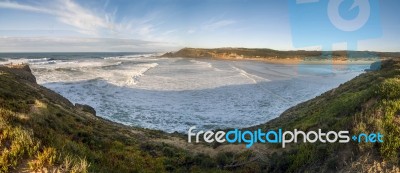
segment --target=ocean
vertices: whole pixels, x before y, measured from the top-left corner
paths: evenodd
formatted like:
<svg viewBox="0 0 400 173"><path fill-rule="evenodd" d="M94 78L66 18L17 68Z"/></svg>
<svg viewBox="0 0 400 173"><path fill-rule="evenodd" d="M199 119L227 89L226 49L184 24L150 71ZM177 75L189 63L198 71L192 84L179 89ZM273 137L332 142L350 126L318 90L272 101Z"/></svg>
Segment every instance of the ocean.
<svg viewBox="0 0 400 173"><path fill-rule="evenodd" d="M307 65L301 64L291 65L268 64L263 62L247 61L235 61L204 59L176 58L161 58L158 53L0 53L0 64L15 63L28 63L37 79L39 84L53 90L67 98L74 103L88 104L96 109L98 116L127 125L160 130L167 132L180 132L185 133L192 125L198 129L241 128L261 124L279 116L283 111L299 103L315 97L353 78L363 72L369 65Z"/></svg>

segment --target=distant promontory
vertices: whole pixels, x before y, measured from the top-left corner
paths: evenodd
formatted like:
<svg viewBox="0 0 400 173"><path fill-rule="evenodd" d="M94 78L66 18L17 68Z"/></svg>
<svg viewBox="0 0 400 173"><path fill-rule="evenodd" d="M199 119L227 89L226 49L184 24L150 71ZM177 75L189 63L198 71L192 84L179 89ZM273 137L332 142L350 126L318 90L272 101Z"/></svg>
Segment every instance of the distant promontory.
<svg viewBox="0 0 400 173"><path fill-rule="evenodd" d="M326 51L307 51L303 50L285 51L276 50L264 48L216 48L212 49L198 48L183 48L178 51L165 53L162 57L174 57L197 58L225 59L228 60L250 60L263 61L275 63L296 63L304 61L309 62L317 62L333 61L337 63L359 62L357 63L376 61L378 58L381 59L391 58L400 56L400 53L384 52L358 51L346 51L344 50L328 52Z"/></svg>

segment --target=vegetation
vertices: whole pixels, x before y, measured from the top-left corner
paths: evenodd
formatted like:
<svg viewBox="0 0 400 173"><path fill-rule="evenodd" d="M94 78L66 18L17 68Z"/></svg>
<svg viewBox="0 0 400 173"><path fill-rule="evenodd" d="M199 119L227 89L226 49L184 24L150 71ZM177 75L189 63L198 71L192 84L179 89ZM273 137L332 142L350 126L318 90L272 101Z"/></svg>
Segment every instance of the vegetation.
<svg viewBox="0 0 400 173"><path fill-rule="evenodd" d="M187 143L185 135L177 134L168 134L158 131L124 126L95 116L90 111L86 111L80 106L75 106L63 97L35 83L35 77L30 73L30 69L26 66L15 66L11 68L0 66L0 172L20 172L24 171L39 172L114 172L225 172L233 169L235 164L243 162L250 156L249 151L245 151L229 154L224 162L208 153L193 151L189 148L184 148L162 142L167 141L174 143ZM240 169L240 171L253 170L249 165ZM200 145L199 149L211 147ZM224 168L228 164L233 168Z"/></svg>
<svg viewBox="0 0 400 173"><path fill-rule="evenodd" d="M371 171L399 171L400 158L400 61L390 60L382 63L382 70L365 73L320 96L285 111L280 117L269 122L249 129L261 128L265 130L281 128L288 130L298 129L306 131L319 129L326 130L350 130L351 134L377 132L384 134L384 142L375 144L350 142L346 144L329 144L323 143L305 144L301 143L290 144L283 150L280 145L255 144L251 149L244 149L243 145L220 144L216 145L188 144L183 134L167 134L159 131L129 127L108 121L80 109L61 96L35 83L34 76L25 68L0 67L0 172L44 171L59 172L298 172Z"/></svg>
<svg viewBox="0 0 400 173"><path fill-rule="evenodd" d="M300 170L306 170L315 172L336 171L348 169L367 171L365 167L375 161L387 163L387 171L395 171L400 164L400 71L400 61L389 60L384 62L380 71L372 71L361 75L350 81L343 84L337 88L327 92L316 98L298 105L286 111L278 118L263 125L257 126L257 128L272 129L282 128L288 130L298 129L306 131L320 129L323 131L334 130L334 131L347 130L352 134L365 133L374 133L379 132L384 135L383 143L363 143L353 142L346 144L328 144L324 143L306 144L293 144L286 150L274 153L271 158L271 164L268 171L279 172L292 172ZM364 168L354 166L356 161L363 156L367 156L368 160L360 165L364 165Z"/></svg>
<svg viewBox="0 0 400 173"><path fill-rule="evenodd" d="M238 48L222 48L210 49L188 48L184 48L176 52L170 52L161 56L168 57L177 57L200 58L220 58L249 59L256 58L260 59L271 58L279 59L292 58L297 58L305 60L318 60L330 58L349 59L357 59L370 60L374 61L377 60L377 57L382 58L387 58L396 57L400 56L400 53L382 52L358 51L334 51L330 52L314 51L306 51L302 50L296 51L281 51L270 49L260 49Z"/></svg>
<svg viewBox="0 0 400 173"><path fill-rule="evenodd" d="M191 153L186 150L162 143L156 140L168 138L163 132L128 127L105 120L77 108L64 98L53 92L32 82L35 76L26 76L24 69L12 69L0 66L0 172L42 171L75 172L164 172L171 171L186 172L192 169L212 170L216 169L215 162L210 156Z"/></svg>

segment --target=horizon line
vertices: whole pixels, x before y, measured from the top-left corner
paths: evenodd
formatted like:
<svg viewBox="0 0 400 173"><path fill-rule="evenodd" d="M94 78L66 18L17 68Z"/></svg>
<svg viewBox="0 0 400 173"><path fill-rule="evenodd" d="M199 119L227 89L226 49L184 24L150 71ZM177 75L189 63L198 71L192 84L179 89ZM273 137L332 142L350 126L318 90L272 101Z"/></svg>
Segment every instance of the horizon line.
<svg viewBox="0 0 400 173"><path fill-rule="evenodd" d="M234 49L266 49L283 52L295 51L308 52L340 52L342 51L347 52L345 51L352 52L366 52L387 53L400 53L400 49L399 51L385 51L365 50L347 50L343 49L331 50L316 50L296 49L292 49L288 50L280 49L264 48L244 47L216 47L212 48L196 47L184 47L177 50L165 51L114 51L25 51L14 51L6 52L0 51L0 54L7 53L161 53L176 52L180 50L188 48L191 49L225 49L229 48Z"/></svg>

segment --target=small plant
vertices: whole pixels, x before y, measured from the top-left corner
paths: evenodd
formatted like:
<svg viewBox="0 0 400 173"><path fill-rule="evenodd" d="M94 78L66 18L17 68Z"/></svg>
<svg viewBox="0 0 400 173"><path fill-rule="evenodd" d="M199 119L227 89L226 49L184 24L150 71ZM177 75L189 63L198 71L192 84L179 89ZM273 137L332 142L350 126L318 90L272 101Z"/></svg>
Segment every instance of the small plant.
<svg viewBox="0 0 400 173"><path fill-rule="evenodd" d="M11 168L15 168L18 164L24 157L28 157L32 155L38 149L39 143L34 140L32 136L33 136L32 132L23 129L19 127L11 127L7 125L7 126L0 128L0 172L8 172Z"/></svg>
<svg viewBox="0 0 400 173"><path fill-rule="evenodd" d="M71 169L70 170L71 173L87 173L88 171L88 169L90 165L87 161L86 159L79 159L79 162L73 165Z"/></svg>
<svg viewBox="0 0 400 173"><path fill-rule="evenodd" d="M34 171L41 170L45 167L48 166L52 166L54 163L56 159L56 155L57 153L55 149L51 147L46 147L43 151L38 153L36 157L36 160L29 162L30 169Z"/></svg>

